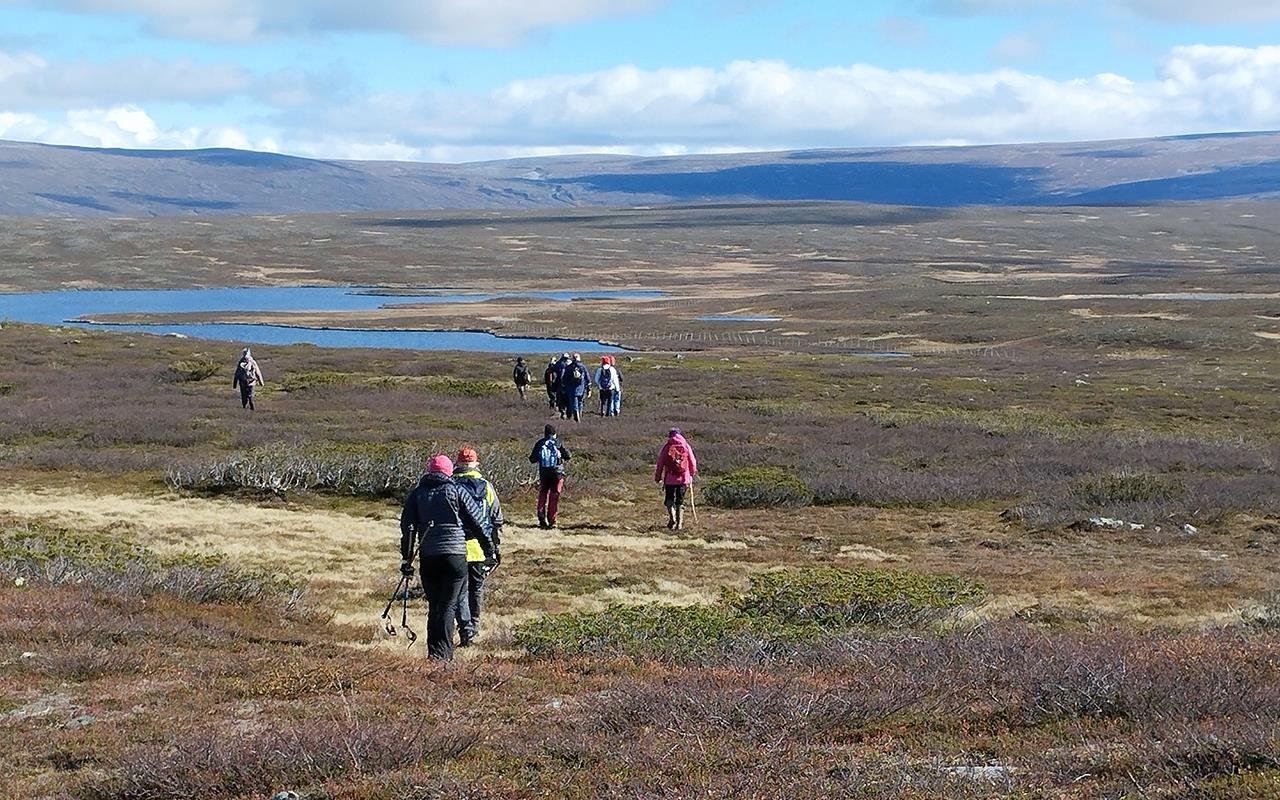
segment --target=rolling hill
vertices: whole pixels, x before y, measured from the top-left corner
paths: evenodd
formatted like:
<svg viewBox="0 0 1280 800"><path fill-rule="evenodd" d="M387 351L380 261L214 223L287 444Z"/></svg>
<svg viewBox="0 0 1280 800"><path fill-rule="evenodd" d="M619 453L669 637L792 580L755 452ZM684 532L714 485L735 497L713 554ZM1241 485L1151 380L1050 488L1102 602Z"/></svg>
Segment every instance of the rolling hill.
<svg viewBox="0 0 1280 800"><path fill-rule="evenodd" d="M797 200L849 201L946 207L969 205L1129 205L1191 200L1280 198L1280 132L1257 132L1099 142L955 147L804 150L741 154L647 158L585 155L457 164L323 160L228 149L184 150L133 150L89 148L0 141L0 214L16 216L161 216L195 214L258 214L442 208L525 208Z"/></svg>

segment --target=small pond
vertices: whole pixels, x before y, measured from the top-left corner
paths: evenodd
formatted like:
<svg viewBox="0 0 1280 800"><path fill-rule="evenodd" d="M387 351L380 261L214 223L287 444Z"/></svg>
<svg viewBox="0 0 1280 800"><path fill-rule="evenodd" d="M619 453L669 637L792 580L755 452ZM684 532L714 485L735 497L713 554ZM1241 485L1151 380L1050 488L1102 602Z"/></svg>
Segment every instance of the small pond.
<svg viewBox="0 0 1280 800"><path fill-rule="evenodd" d="M168 334L255 344L284 344L310 343L325 347L354 347L501 352L586 350L617 353L621 348L589 340L574 340L501 337L482 332L406 330L379 330L236 323L172 324L122 324L93 322L94 317L124 313L155 314L193 312L349 311L376 309L401 303L479 302L508 294L397 294L371 287L240 287L234 288L145 290L68 290L26 293L0 293L0 319L41 324L104 328L161 335ZM525 296L568 301L574 298L661 297L661 291L609 291L520 293Z"/></svg>

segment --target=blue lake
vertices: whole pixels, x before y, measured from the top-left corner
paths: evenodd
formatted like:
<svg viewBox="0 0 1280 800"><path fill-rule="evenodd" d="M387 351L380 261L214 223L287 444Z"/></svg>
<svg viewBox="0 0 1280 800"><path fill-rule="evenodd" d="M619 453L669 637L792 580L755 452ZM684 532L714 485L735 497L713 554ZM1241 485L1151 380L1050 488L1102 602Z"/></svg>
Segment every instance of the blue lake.
<svg viewBox="0 0 1280 800"><path fill-rule="evenodd" d="M508 338L482 332L293 327L264 324L105 324L90 321L99 316L124 313L239 312L272 311L344 311L376 309L401 303L478 302L509 294L388 294L374 287L241 287L237 288L151 290L68 290L28 293L0 293L0 319L40 324L109 329L162 335L172 333L191 337L259 344L283 344L310 343L325 347L353 347L500 352L586 350L617 353L621 348L589 340ZM569 301L574 298L657 297L663 293L655 291L520 292L522 296Z"/></svg>

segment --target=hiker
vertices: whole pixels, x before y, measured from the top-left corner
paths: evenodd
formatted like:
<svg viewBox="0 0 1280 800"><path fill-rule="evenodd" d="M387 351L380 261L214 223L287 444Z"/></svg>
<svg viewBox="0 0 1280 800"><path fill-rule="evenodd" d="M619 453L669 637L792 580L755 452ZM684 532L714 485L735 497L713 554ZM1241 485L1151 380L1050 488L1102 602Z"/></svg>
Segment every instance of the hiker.
<svg viewBox="0 0 1280 800"><path fill-rule="evenodd" d="M693 450L678 428L672 428L658 455L655 467L654 480L664 486L665 492L664 504L668 514L668 530L682 530L682 512L685 499L697 470L697 462Z"/></svg>
<svg viewBox="0 0 1280 800"><path fill-rule="evenodd" d="M613 356L607 355L601 357L601 366L596 369L594 380L599 389L600 395L600 416L617 416L620 409L621 383L621 375L615 365Z"/></svg>
<svg viewBox="0 0 1280 800"><path fill-rule="evenodd" d="M558 439L555 426L547 423L544 427L544 435L533 447L529 456L529 461L539 466L539 491L537 503L537 515L540 528L555 528L557 519L559 500L563 491L565 478L563 463L571 458L569 450Z"/></svg>
<svg viewBox="0 0 1280 800"><path fill-rule="evenodd" d="M558 371L556 359L554 356L549 359L544 372L543 384L548 396L548 402L549 408L553 410L557 409L558 387Z"/></svg>
<svg viewBox="0 0 1280 800"><path fill-rule="evenodd" d="M555 405L561 419L568 418L570 401L564 385L565 373L572 361L571 355L566 352L554 363L555 378L556 400Z"/></svg>
<svg viewBox="0 0 1280 800"><path fill-rule="evenodd" d="M450 661L454 653L453 630L457 605L464 600L467 578L467 538L475 537L485 558L493 558L494 550L486 525L486 512L469 492L452 478L453 462L443 453L431 457L427 471L406 499L400 521L401 574L411 578L413 574L413 551L417 547L423 586L428 603L427 638L428 658Z"/></svg>
<svg viewBox="0 0 1280 800"><path fill-rule="evenodd" d="M576 421L581 421L581 409L584 398L589 392L590 386L590 377L586 366L581 360L580 355L575 353L561 373L560 378L559 390L560 402L563 407L562 418L572 419Z"/></svg>
<svg viewBox="0 0 1280 800"><path fill-rule="evenodd" d="M492 484L481 475L477 450L470 447L462 447L458 453L458 459L453 471L454 481L467 491L485 512L484 520L492 546L492 557L487 557L476 537L468 536L466 540L467 580L466 591L459 600L456 614L459 630L459 646L465 647L470 645L478 638L481 609L481 596L487 575L501 564L501 536L504 520L500 502Z"/></svg>
<svg viewBox="0 0 1280 800"><path fill-rule="evenodd" d="M512 378L522 401L526 400L526 388L531 382L531 378L529 370L522 357L517 357L515 365L513 368Z"/></svg>
<svg viewBox="0 0 1280 800"><path fill-rule="evenodd" d="M254 387L265 383L259 366L253 357L250 348L247 347L243 349L233 377L233 387L239 388L242 402L242 409L255 410L254 401Z"/></svg>

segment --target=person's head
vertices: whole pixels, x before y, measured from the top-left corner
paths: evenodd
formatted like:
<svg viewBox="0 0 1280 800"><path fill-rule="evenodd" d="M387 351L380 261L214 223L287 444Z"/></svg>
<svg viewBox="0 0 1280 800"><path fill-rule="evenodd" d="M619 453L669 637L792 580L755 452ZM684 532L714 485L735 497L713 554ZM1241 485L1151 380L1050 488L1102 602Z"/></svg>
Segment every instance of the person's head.
<svg viewBox="0 0 1280 800"><path fill-rule="evenodd" d="M605 355L606 356L602 356L600 360L602 365L605 365L609 364L609 356Z"/></svg>
<svg viewBox="0 0 1280 800"><path fill-rule="evenodd" d="M241 360L246 360L252 357L251 350L249 347L245 347L242 351L241 356Z"/></svg>
<svg viewBox="0 0 1280 800"><path fill-rule="evenodd" d="M611 366L615 365L615 360L613 356L611 355L607 355L609 356L605 356L607 363Z"/></svg>
<svg viewBox="0 0 1280 800"><path fill-rule="evenodd" d="M553 438L557 435L557 431L555 426L549 423L544 426L544 436L546 437Z"/></svg>
<svg viewBox="0 0 1280 800"><path fill-rule="evenodd" d="M561 358L565 360L570 360L571 358L571 354L567 352L566 352L562 354Z"/></svg>
<svg viewBox="0 0 1280 800"><path fill-rule="evenodd" d="M682 436L682 432L680 428L676 427L672 427L668 434L669 438L673 438Z"/></svg>
<svg viewBox="0 0 1280 800"><path fill-rule="evenodd" d="M572 356L572 360L577 361L581 361L581 357L580 353L573 353Z"/></svg>
<svg viewBox="0 0 1280 800"><path fill-rule="evenodd" d="M525 362L524 361L523 357L517 357L516 362L518 364L522 364Z"/></svg>
<svg viewBox="0 0 1280 800"><path fill-rule="evenodd" d="M465 446L458 451L456 461L456 467L461 468L474 468L478 466L479 462L479 457L477 452L473 447Z"/></svg>
<svg viewBox="0 0 1280 800"><path fill-rule="evenodd" d="M440 474L448 476L452 474L453 470L453 464L450 458L446 455L442 453L436 453L430 460L428 466L428 472Z"/></svg>

